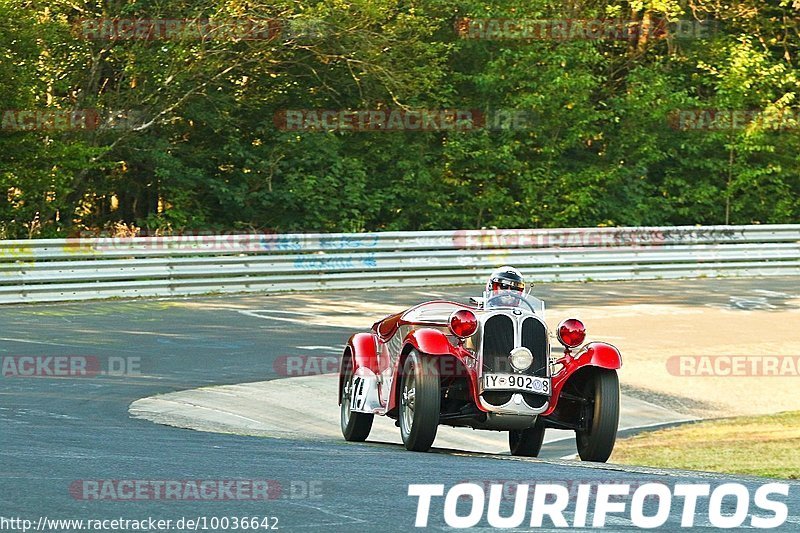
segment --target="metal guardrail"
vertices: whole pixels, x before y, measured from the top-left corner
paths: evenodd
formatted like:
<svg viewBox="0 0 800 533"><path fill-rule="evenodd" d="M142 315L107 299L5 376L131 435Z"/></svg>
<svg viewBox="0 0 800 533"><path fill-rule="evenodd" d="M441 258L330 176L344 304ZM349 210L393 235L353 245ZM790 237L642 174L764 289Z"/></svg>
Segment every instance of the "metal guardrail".
<svg viewBox="0 0 800 533"><path fill-rule="evenodd" d="M344 234L305 234L189 235L162 237L56 239L0 241L0 303L64 301L114 297L167 296L218 293L402 286L412 281L416 286L483 282L494 266L513 264L534 281L621 280L709 276L800 275L800 225L753 225L739 226L478 230Z"/></svg>

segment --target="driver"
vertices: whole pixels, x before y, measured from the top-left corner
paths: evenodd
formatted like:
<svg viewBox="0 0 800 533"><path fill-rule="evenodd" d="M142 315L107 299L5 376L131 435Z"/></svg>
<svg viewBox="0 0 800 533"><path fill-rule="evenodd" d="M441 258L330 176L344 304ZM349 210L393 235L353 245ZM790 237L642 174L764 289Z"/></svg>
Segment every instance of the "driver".
<svg viewBox="0 0 800 533"><path fill-rule="evenodd" d="M497 297L494 301L496 305L508 306L512 307L520 304L520 300L524 297L525 283L522 273L516 268L509 266L502 266L494 271L490 276L485 288L484 297L486 302L493 297Z"/></svg>

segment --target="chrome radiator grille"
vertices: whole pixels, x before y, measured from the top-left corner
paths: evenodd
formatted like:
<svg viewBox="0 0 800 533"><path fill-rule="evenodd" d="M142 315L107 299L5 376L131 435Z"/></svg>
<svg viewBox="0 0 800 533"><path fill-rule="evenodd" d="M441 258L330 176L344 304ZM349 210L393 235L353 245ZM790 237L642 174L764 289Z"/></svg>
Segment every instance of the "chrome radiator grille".
<svg viewBox="0 0 800 533"><path fill-rule="evenodd" d="M484 372L495 373L511 372L508 357L510 352L514 347L515 327L514 322L509 316L499 314L489 318L484 324L482 344L483 352L483 368Z"/></svg>
<svg viewBox="0 0 800 533"><path fill-rule="evenodd" d="M509 363L509 354L517 345L515 341L515 331L517 322L507 315L499 314L487 319L484 323L482 333L482 339L483 373L516 373ZM523 374L546 377L548 373L548 353L549 349L546 328L539 320L528 316L522 323L519 345L529 348L533 355L533 363ZM502 405L511 400L512 393L504 391L486 391L482 394L486 401L494 405ZM532 407L541 407L546 400L545 396L523 393L523 397L526 403Z"/></svg>
<svg viewBox="0 0 800 533"><path fill-rule="evenodd" d="M543 377L547 377L548 353L548 342L546 329L541 322L533 318L526 318L522 327L522 346L528 348L532 353L534 357L532 366L524 373Z"/></svg>
<svg viewBox="0 0 800 533"><path fill-rule="evenodd" d="M498 314L487 319L483 327L482 349L483 353L483 372L514 372L510 365L508 357L511 351L516 347L515 340L515 321L506 315ZM529 317L524 320L522 325L520 345L529 349L534 356L533 365L523 373L543 377L547 377L548 349L547 333L544 325L537 319Z"/></svg>

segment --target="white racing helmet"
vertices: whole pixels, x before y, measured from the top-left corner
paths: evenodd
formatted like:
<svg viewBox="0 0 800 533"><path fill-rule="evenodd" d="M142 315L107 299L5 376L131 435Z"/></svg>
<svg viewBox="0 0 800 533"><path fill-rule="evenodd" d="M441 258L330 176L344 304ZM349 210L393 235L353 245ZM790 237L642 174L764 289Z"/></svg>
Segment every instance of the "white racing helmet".
<svg viewBox="0 0 800 533"><path fill-rule="evenodd" d="M493 303L503 305L514 306L519 305L519 300L524 296L526 285L522 273L516 268L509 266L503 266L493 271L488 280L485 289L484 296L487 301L496 296L499 298Z"/></svg>

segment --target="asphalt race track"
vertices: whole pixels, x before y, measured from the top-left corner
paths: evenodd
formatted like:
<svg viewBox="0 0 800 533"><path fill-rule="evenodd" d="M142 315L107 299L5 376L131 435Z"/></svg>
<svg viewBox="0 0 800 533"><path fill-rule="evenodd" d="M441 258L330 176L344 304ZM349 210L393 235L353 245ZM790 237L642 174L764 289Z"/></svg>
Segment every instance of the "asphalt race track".
<svg viewBox="0 0 800 533"><path fill-rule="evenodd" d="M129 417L128 405L142 397L199 387L281 379L274 365L276 358L311 348L329 352L342 345L351 331L343 327L329 327L290 313L301 296L242 295L236 296L150 301L117 301L0 307L0 357L84 356L137 363L136 372L88 377L0 377L0 478L0 517L87 519L144 518L169 519L234 516L278 517L278 528L290 531L407 531L413 529L418 498L408 496L408 484L433 483L450 487L465 480L482 484L497 480L535 483L630 483L636 485L651 481L667 484L701 482L715 485L733 481L754 488L766 480L681 471L661 471L556 460L531 460L464 452L412 453L392 444L350 444L343 441L240 436L168 427ZM768 278L666 282L551 285L535 292L546 301L576 307L621 291L628 299L664 301L665 284L669 284L670 300L686 305L731 305L731 294L756 289L780 293L800 287L800 278ZM180 501L157 499L107 501L82 498L73 488L88 480L234 480L268 480L281 490L265 501ZM358 300L366 303L362 315L378 319L385 305L404 306L430 298L422 291L397 290L341 291L313 295L313 299L328 298L333 306ZM800 530L800 483L793 481L786 501L790 515L782 530ZM626 513L610 514L605 525L611 530L634 529ZM431 506L429 527L445 530L441 499ZM459 298L475 293L474 287L436 288ZM713 530L699 502L694 528ZM679 529L681 508L673 505L666 529ZM299 397L294 400L314 410L315 397ZM239 312L247 310L269 310L270 319ZM565 453L555 444L542 452L551 456Z"/></svg>

